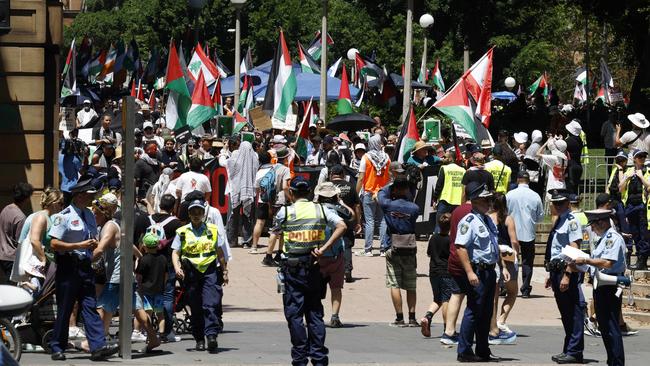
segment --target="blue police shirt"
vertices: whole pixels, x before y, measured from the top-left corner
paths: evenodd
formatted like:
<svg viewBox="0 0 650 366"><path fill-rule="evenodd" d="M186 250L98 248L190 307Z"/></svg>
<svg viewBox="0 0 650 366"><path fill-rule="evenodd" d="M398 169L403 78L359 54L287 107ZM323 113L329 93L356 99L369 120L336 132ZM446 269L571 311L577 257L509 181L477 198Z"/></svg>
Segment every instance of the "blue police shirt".
<svg viewBox="0 0 650 366"><path fill-rule="evenodd" d="M474 211L472 211L461 220L458 225L455 244L466 248L471 263L477 263L494 264L497 262L499 253L497 240L498 230L490 218L486 215L481 215Z"/></svg>
<svg viewBox="0 0 650 366"><path fill-rule="evenodd" d="M68 243L74 243L79 242L93 238L97 238L98 233L95 218L91 211L87 208L78 208L71 204L59 213L55 215L52 220L52 226L49 232L50 237ZM77 253L91 258L92 254L90 250L76 249L70 252Z"/></svg>
<svg viewBox="0 0 650 366"><path fill-rule="evenodd" d="M592 253L592 258L597 259L606 259L613 262L611 268L606 268L601 270L602 274L620 275L624 273L626 269L625 256L625 244L624 240L614 227L610 227L600 240ZM593 266L592 268L592 274L596 270Z"/></svg>
<svg viewBox="0 0 650 366"><path fill-rule="evenodd" d="M551 235L553 235L551 243L550 259L560 259L564 257L560 254L563 248L573 242L579 243L578 242L583 239L583 235L582 228L577 218L569 212L565 212L558 217L559 222L556 229Z"/></svg>

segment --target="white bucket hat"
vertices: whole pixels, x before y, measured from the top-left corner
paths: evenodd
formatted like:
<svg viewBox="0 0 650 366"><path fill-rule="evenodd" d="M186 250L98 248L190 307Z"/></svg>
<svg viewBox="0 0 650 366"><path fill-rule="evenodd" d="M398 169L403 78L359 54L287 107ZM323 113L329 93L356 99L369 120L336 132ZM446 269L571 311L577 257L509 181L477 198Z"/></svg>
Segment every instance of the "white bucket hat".
<svg viewBox="0 0 650 366"><path fill-rule="evenodd" d="M634 113L636 114L631 114L626 117L636 126L640 128L646 128L650 126L650 123L642 113Z"/></svg>
<svg viewBox="0 0 650 366"><path fill-rule="evenodd" d="M518 132L513 135L516 142L520 144L526 143L528 140L528 134L525 132Z"/></svg>
<svg viewBox="0 0 650 366"><path fill-rule="evenodd" d="M555 149L551 151L552 155L560 157L564 159L565 161L567 158L565 152L567 148L567 143L563 140L555 140L554 144L555 148Z"/></svg>
<svg viewBox="0 0 650 366"><path fill-rule="evenodd" d="M541 142L541 141L543 137L542 132L539 130L534 130L531 135L531 138L532 142L538 143Z"/></svg>
<svg viewBox="0 0 650 366"><path fill-rule="evenodd" d="M571 134L575 136L579 136L582 130L580 123L576 120L575 119L565 126L566 130Z"/></svg>

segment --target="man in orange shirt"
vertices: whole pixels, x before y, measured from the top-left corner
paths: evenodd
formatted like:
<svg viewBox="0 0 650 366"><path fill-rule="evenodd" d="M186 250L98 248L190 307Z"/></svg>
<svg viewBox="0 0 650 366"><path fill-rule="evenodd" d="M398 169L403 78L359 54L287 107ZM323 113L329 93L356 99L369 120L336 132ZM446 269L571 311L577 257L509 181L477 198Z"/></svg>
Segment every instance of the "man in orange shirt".
<svg viewBox="0 0 650 366"><path fill-rule="evenodd" d="M371 137L368 144L368 150L361 160L359 167L359 171L356 189L361 196L362 205L365 222L365 245L364 250L355 254L359 256L373 256L372 251L373 237L375 228L380 222L380 255L384 256L388 245L386 231L386 224L383 218L383 213L375 197L378 191L388 184L390 179L389 169L390 163L390 157L381 149L383 148L381 136L376 134Z"/></svg>

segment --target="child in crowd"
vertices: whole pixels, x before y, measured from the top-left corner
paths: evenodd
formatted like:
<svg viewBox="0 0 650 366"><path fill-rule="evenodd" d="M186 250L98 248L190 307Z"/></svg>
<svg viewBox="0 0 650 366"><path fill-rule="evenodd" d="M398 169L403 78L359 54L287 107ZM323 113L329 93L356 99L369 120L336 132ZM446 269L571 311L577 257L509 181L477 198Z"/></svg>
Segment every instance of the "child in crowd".
<svg viewBox="0 0 650 366"><path fill-rule="evenodd" d="M459 289L453 278L449 274L447 267L450 249L450 241L449 237L451 214L445 213L438 218L438 224L441 232L433 234L428 243L427 254L430 258L429 273L430 282L433 294L433 301L424 317L421 320L421 331L423 336L430 337L432 333L430 329L433 316L438 310L442 309L443 322L446 322L446 315L447 305L453 293L458 293Z"/></svg>
<svg viewBox="0 0 650 366"><path fill-rule="evenodd" d="M159 322L159 329L164 329L164 319L163 308L164 300L163 295L165 287L168 268L167 258L162 253L158 253L159 238L155 233L149 232L142 238L145 253L139 261L135 271L139 285L140 292L142 296L145 311L150 315L154 312Z"/></svg>

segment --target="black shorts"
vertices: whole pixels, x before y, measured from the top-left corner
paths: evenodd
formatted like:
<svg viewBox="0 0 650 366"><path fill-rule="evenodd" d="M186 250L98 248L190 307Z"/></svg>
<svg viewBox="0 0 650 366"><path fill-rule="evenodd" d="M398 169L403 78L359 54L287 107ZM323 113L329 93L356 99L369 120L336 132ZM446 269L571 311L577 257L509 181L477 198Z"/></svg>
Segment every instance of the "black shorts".
<svg viewBox="0 0 650 366"><path fill-rule="evenodd" d="M256 218L259 220L269 220L270 216L269 208L269 204L267 203L257 202L256 207Z"/></svg>
<svg viewBox="0 0 650 366"><path fill-rule="evenodd" d="M439 303L449 302L452 294L460 294L460 289L454 278L448 275L438 275L434 274L429 276L431 287L432 289L434 302Z"/></svg>

